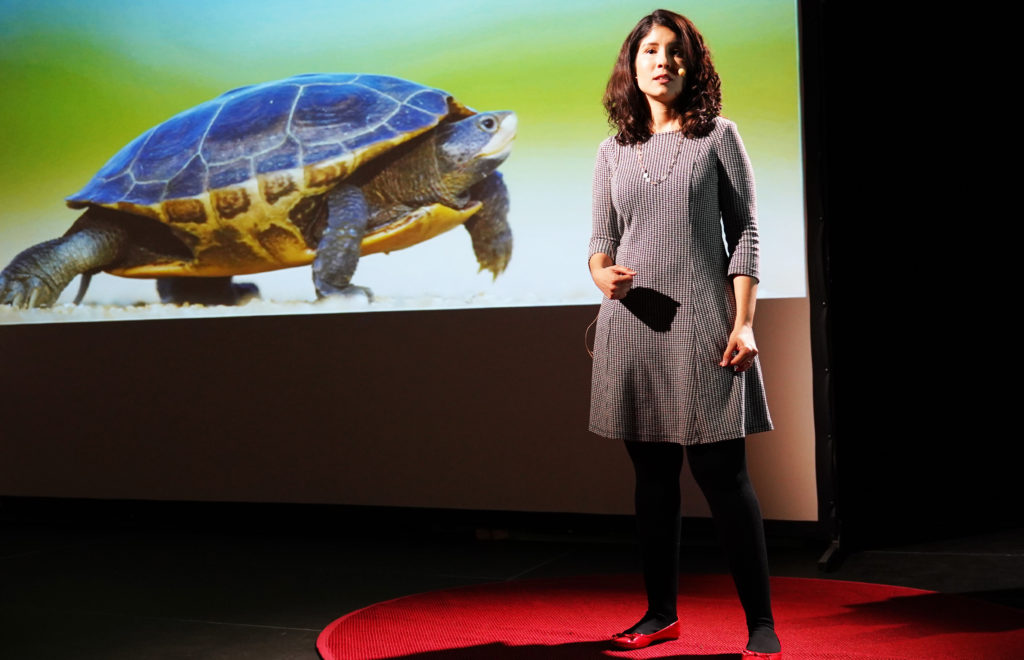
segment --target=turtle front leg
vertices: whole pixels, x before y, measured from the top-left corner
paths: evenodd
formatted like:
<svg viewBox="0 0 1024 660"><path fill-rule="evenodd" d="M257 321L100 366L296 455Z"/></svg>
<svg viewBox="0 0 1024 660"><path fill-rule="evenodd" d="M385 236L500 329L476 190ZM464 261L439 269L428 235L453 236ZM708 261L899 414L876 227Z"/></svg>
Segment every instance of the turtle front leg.
<svg viewBox="0 0 1024 660"><path fill-rule="evenodd" d="M74 229L63 237L38 244L20 252L0 274L0 303L22 308L51 306L71 281L79 274L90 274L102 269L115 261L118 257L126 239L124 231L116 227L82 221L88 218L88 211L74 226L82 229Z"/></svg>
<svg viewBox="0 0 1024 660"><path fill-rule="evenodd" d="M372 295L369 289L352 285L351 280L359 261L362 239L366 232L369 210L362 192L354 186L342 184L329 192L327 199L328 212L327 225L320 240L312 269L314 282L318 297L363 295L372 300Z"/></svg>
<svg viewBox="0 0 1024 660"><path fill-rule="evenodd" d="M506 269L511 257L513 242L511 230L507 222L509 207L509 195L500 173L494 172L471 188L470 195L472 199L483 203L482 209L465 222L465 226L471 236L473 249L481 270L489 270L495 278Z"/></svg>

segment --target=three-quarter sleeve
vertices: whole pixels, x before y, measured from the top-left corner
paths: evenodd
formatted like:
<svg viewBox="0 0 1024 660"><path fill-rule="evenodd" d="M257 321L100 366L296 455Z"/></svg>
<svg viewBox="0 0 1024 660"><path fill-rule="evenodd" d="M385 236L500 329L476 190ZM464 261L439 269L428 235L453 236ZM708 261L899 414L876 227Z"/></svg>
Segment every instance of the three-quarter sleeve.
<svg viewBox="0 0 1024 660"><path fill-rule="evenodd" d="M614 262L621 235L621 226L612 202L611 181L613 170L611 159L614 158L614 144L610 138L600 144L595 163L592 193L592 219L593 225L591 238L589 244L588 260L595 254L602 253L607 254Z"/></svg>
<svg viewBox="0 0 1024 660"><path fill-rule="evenodd" d="M754 178L752 167L735 124L729 121L722 121L724 128L722 137L717 146L719 186L719 201L729 257L728 276L747 275L759 280L759 242Z"/></svg>

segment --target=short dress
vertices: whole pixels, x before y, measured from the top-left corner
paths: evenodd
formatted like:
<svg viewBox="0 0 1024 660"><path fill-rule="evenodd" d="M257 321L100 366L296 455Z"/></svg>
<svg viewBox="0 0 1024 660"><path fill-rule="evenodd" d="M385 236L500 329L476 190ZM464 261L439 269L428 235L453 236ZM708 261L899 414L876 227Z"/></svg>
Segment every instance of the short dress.
<svg viewBox="0 0 1024 660"><path fill-rule="evenodd" d="M593 229L588 256L599 252L636 271L630 293L621 300L602 299L595 335L589 430L601 436L626 440L668 442L689 445L718 442L772 429L759 360L743 373L719 366L735 319L735 297L730 277L741 274L759 278L759 252L754 184L751 166L734 122L718 117L708 136L685 139L680 132L657 133L643 144L642 157L651 180L645 181L636 146L621 146L610 137L599 146L593 182Z"/></svg>

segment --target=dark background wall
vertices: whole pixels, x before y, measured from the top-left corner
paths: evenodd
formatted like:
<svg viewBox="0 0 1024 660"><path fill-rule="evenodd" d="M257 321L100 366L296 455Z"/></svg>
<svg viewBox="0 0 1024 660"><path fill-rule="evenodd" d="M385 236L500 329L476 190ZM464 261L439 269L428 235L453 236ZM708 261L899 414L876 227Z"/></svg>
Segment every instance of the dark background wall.
<svg viewBox="0 0 1024 660"><path fill-rule="evenodd" d="M1005 214L996 209L1017 187L1002 179L989 150L1002 142L985 136L993 127L987 104L992 91L980 80L968 51L951 44L946 35L969 33L969 14L930 13L916 8L876 15L855 4L821 0L801 2L802 21L822 37L810 60L821 64L813 90L822 105L808 110L821 118L821 191L825 214L834 387L839 509L844 538L852 548L925 538L937 538L1021 523L1016 420L1015 330L1003 322L1015 307L1016 276L998 268L1012 265L1013 240L1007 240ZM948 68L938 64L940 53L952 54Z"/></svg>

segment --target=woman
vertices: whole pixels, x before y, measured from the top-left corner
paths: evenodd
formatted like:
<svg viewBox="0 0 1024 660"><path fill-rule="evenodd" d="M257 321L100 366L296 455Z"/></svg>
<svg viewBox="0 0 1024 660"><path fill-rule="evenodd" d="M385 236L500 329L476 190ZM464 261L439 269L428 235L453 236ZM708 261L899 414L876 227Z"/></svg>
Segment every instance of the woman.
<svg viewBox="0 0 1024 660"><path fill-rule="evenodd" d="M624 440L636 472L636 508L648 609L637 623L611 639L620 648L639 648L680 635L676 609L680 520L679 478L685 446L693 475L708 501L727 554L748 625L747 657L781 658L770 605L766 550L760 509L745 467L745 435L771 429L752 327L758 279L758 245L752 171L734 123L720 117L721 85L702 37L688 18L660 9L640 21L623 43L603 100L617 134L601 143L595 166L593 232L589 247L591 275L603 295L595 342L590 430L600 435Z"/></svg>

